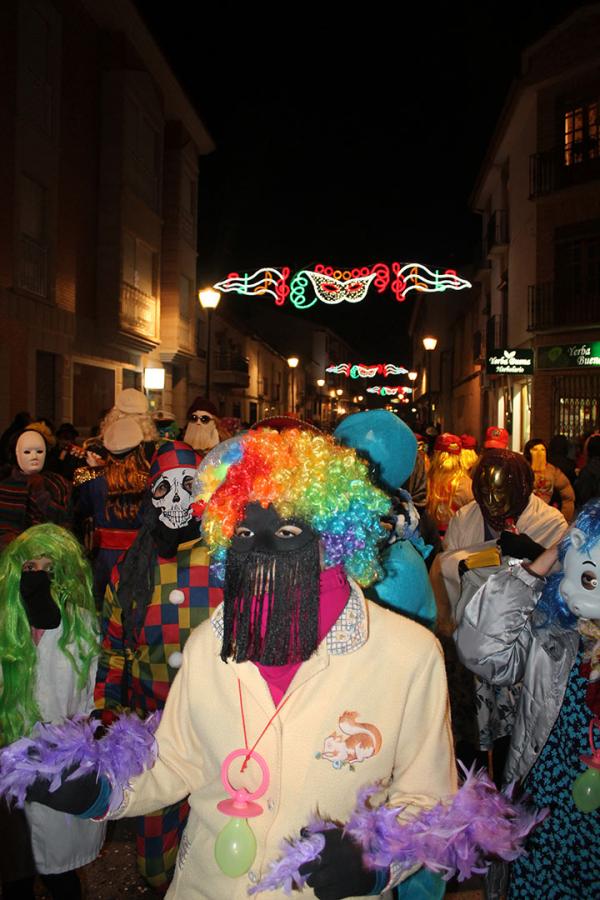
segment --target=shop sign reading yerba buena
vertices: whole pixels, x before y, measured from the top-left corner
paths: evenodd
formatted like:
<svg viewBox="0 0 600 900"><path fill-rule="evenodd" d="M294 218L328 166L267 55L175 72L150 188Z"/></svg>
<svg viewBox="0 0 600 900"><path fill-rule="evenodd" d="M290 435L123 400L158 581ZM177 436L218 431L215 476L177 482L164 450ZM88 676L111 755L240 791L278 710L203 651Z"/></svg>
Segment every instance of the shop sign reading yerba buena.
<svg viewBox="0 0 600 900"><path fill-rule="evenodd" d="M486 370L488 374L512 374L516 375L529 374L533 374L533 351L529 349L503 349L501 350L493 350L487 355Z"/></svg>
<svg viewBox="0 0 600 900"><path fill-rule="evenodd" d="M600 341L581 344L553 345L539 347L537 351L537 367L545 369L554 368L600 367Z"/></svg>

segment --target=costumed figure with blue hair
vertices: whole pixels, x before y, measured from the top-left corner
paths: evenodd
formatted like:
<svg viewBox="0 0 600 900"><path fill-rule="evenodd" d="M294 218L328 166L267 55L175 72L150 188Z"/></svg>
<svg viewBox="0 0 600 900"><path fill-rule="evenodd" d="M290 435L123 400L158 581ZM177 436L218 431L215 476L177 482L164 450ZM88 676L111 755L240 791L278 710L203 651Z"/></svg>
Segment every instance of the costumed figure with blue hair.
<svg viewBox="0 0 600 900"><path fill-rule="evenodd" d="M436 619L435 600L424 561L433 549L424 541L419 528L420 517L408 492L402 488L414 468L417 451L416 437L404 422L391 412L380 409L358 413L347 417L336 428L334 436L341 444L355 449L370 465L372 479L390 496L390 506L381 522L386 532L385 544L381 557L383 575L370 589L372 598L432 628Z"/></svg>
<svg viewBox="0 0 600 900"><path fill-rule="evenodd" d="M111 817L139 815L189 796L191 811L181 843L168 900L238 900L260 892L281 900L295 888L321 900L391 895L391 889L424 864L447 874L470 875L490 850L512 860L519 852L522 838L538 820L499 795L485 776L470 775L457 793L443 656L438 642L426 628L366 600L361 588L381 575L378 554L389 498L368 479L368 468L354 450L336 445L330 437L306 431L261 429L230 439L209 452L198 469L195 504L214 567L224 578L224 603L189 637L156 734L158 753L154 765L102 803ZM82 779L80 797L87 795L90 815L98 814L107 780L101 769L95 785ZM61 797L67 781L54 792Z"/></svg>
<svg viewBox="0 0 600 900"><path fill-rule="evenodd" d="M93 691L99 647L99 633L95 615L90 568L76 539L62 527L43 523L28 529L15 538L0 557L0 745L5 747L35 732L37 722L60 722L64 717L89 713L93 707ZM35 802L26 802L23 809L9 809L2 798L0 802L0 874L3 900L34 900L34 879L38 873L55 900L77 900L81 895L81 887L75 870L97 858L104 839L105 825L90 821L79 821L71 816Z"/></svg>
<svg viewBox="0 0 600 900"><path fill-rule="evenodd" d="M592 500L582 510L559 543L546 550L532 542L522 548L523 536L503 534L501 541L506 552L514 540L513 556L525 557L491 576L472 596L465 608L456 633L459 654L466 666L493 685L508 686L523 682L504 773L504 782L520 781L538 806L550 807L550 815L528 841L527 854L512 864L507 897L593 900L600 894L600 500ZM497 867L488 880L488 897L495 898L505 895L507 871ZM462 579L475 577L469 571Z"/></svg>

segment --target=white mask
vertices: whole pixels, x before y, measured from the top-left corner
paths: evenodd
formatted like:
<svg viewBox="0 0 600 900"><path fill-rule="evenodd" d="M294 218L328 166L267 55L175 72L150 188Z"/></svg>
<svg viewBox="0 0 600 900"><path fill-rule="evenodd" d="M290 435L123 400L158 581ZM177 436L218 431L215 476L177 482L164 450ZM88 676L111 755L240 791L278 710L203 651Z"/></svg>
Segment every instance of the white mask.
<svg viewBox="0 0 600 900"><path fill-rule="evenodd" d="M575 616L592 619L600 619L600 540L591 549L585 550L586 536L580 529L571 528L571 544L565 556L563 564L564 576L560 584L560 592L569 609Z"/></svg>
<svg viewBox="0 0 600 900"><path fill-rule="evenodd" d="M173 529L183 528L189 523L192 517L192 512L190 508L192 487L196 470L191 467L179 467L168 470L157 478L151 489L153 505L160 510L159 519L166 527Z"/></svg>
<svg viewBox="0 0 600 900"><path fill-rule="evenodd" d="M43 468L46 456L46 445L42 436L37 431L25 431L17 441L15 450L17 463L21 471L27 475L39 473Z"/></svg>

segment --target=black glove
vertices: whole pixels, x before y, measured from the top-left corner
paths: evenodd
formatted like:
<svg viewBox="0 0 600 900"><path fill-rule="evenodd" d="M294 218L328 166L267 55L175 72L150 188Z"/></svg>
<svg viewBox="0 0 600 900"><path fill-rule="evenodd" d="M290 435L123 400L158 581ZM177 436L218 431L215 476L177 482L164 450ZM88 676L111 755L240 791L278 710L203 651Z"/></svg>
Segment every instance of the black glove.
<svg viewBox="0 0 600 900"><path fill-rule="evenodd" d="M325 845L320 855L314 860L300 866L299 871L302 876L309 875L307 882L319 900L340 900L347 897L366 896L372 893L378 879L377 872L365 868L362 858L362 851L359 845L348 836L344 836L341 827L323 832Z"/></svg>
<svg viewBox="0 0 600 900"><path fill-rule="evenodd" d="M501 550L503 556L510 556L519 559L527 559L533 562L544 552L545 548L531 539L527 534L517 534L507 531L502 531L500 537L497 542Z"/></svg>
<svg viewBox="0 0 600 900"><path fill-rule="evenodd" d="M101 786L96 772L91 772L71 780L65 780L78 766L72 766L62 772L61 777L62 784L54 791L50 792L50 780L40 777L27 789L26 798L28 802L37 802L58 811L64 812L74 815L78 815L90 809L98 798L101 790Z"/></svg>

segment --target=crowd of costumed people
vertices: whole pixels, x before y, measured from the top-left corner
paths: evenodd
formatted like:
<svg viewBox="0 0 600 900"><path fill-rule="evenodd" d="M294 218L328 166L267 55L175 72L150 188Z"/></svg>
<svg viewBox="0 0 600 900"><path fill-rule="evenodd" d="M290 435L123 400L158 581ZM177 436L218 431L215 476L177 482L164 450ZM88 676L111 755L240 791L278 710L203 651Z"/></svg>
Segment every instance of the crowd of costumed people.
<svg viewBox="0 0 600 900"><path fill-rule="evenodd" d="M532 439L518 453L503 426L489 426L480 444L472 434L414 434L399 417L381 408L344 417L332 434L294 416L275 417L247 427L222 417L208 397L195 397L180 424L168 409L151 410L143 393L126 388L84 441L69 422L58 428L22 413L0 438L0 725L0 874L3 898L34 899L37 879L55 900L77 900L85 894L79 872L100 855L110 820L133 817L138 871L155 895L181 900L287 896L293 889L324 900L370 896L440 900L450 880L483 876L487 898L597 898L600 891L600 532L599 435L590 435L576 461L563 437Z"/></svg>

